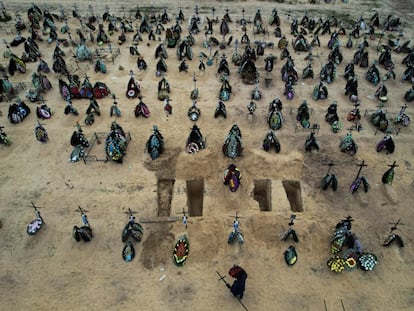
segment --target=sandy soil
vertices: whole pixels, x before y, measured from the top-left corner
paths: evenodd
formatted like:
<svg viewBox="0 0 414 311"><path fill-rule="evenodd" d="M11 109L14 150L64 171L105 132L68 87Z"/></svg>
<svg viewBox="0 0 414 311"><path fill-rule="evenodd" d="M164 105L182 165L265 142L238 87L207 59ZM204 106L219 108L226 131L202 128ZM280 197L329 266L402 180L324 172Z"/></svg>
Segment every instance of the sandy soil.
<svg viewBox="0 0 414 311"><path fill-rule="evenodd" d="M248 272L244 304L251 310L344 310L413 310L414 303L412 238L414 234L412 208L414 146L412 125L394 136L396 147L394 154L376 153L375 146L382 137L363 117L363 131L352 133L360 149L353 157L340 152L338 144L352 124L345 119L352 106L344 93L345 80L342 76L356 49L341 48L345 59L337 68L338 78L328 86L329 100L315 102L310 95L318 79L298 81L294 100L289 101L284 97L280 70L283 64L271 26L267 35L254 35L249 24L248 31L251 40L264 40L275 43L276 47L264 51L278 56L270 88L264 85L264 62L261 56L256 62L261 75L260 88L263 96L253 117L248 116L247 105L254 86L243 84L233 63L229 80L234 92L227 103L228 119L213 118L221 84L214 64L204 72L198 72L198 57L188 62L189 73L179 73L175 50L169 50L167 79L171 83L173 115L165 115L162 102L157 99L154 51L159 42L145 39L138 47L150 67L144 73L137 70L135 57L128 52L132 36L120 48L121 53L112 64L109 57L105 60L109 71L105 74L93 72L93 63L81 63L81 71L76 71L72 47L64 48L67 64L78 73L87 73L92 82L104 81L117 97L122 116L116 121L132 136L123 165L109 162L69 163L70 139L76 122L83 124L88 100L74 100L74 106L81 112L79 117L63 115L65 104L58 91L57 73L48 74L54 88L45 96L54 113L51 119L43 122L51 138L47 145L35 141L33 130L36 123L35 104L30 103L33 112L21 124L13 125L7 120L8 102L0 102L0 123L13 141L10 147L0 146L0 218L2 225L0 229L0 297L2 310L136 310L243 310L217 276L215 270L223 274L236 262ZM280 13L283 33L291 40L287 15L302 17L305 10L318 19L322 14L315 10L323 9L353 19L362 14L367 21L374 11L379 11L381 20L389 13L396 14L391 5L369 1L337 2L308 5L305 0L282 4L264 2L214 2L217 16L222 17L227 6L234 20L240 18L242 4L251 18L259 6L266 22L275 6ZM354 218L353 229L360 239L365 251L376 253L379 263L373 272L356 271L334 274L325 264L330 257L329 242L335 223L349 215ZM207 148L195 155L185 153L185 143L192 124L187 116L193 84L192 73L196 73L201 117L197 123L207 140ZM269 102L276 97L282 98L285 123L277 133L282 146L281 154L267 153L260 147L268 129L266 119ZM145 230L143 241L136 245L137 257L130 263L123 262L121 232L127 220L127 208L135 211ZM296 131L295 110L305 98L313 111L311 122L321 124L317 138L321 148L318 153L304 153L304 143L308 132ZM389 100L386 106L390 116L395 115L404 102L403 95L410 86L399 82L405 68L400 63L405 54L393 53L397 80L386 81ZM142 88L143 99L151 111L150 119L135 118L133 111L137 101L125 97L129 69L133 70ZM283 253L293 241L279 241L292 213L298 215L295 227L300 240L296 245L299 261L291 268L284 263ZM221 146L233 123L237 123L242 131L245 155L232 160L223 156ZM95 133L108 133L112 119L109 115L112 98L98 100L102 113L91 127L84 127L85 134L91 139ZM357 67L362 111L373 111L378 104L373 95L377 88L364 80L366 69ZM78 206L86 209L95 237L90 243L77 243L71 236L72 227L81 223ZM153 162L144 150L153 125L157 125L165 138L166 152ZM172 260L172 251L176 238L186 233L190 242L190 255L184 267L177 269ZM240 190L233 194L222 183L223 170L233 161L243 174ZM202 200L202 211L190 211L188 230L179 222L145 222L160 215L181 218L181 211L197 200ZM407 247L381 247L392 223L401 218L404 224L399 232ZM323 115L332 101L337 101L343 129L337 134L333 134ZM349 188L363 159L368 165L362 172L371 183L370 191L351 194ZM329 160L336 163L334 170L339 180L338 192L322 191L318 185L328 168ZM29 202L39 205L46 224L36 236L26 235L26 226L35 217ZM240 227L246 241L243 246L226 244L235 212L241 216ZM320 36L322 46L313 50L315 75L327 60L329 35ZM168 7L167 13L173 17L182 5L186 19L193 15L194 1L182 1ZM106 4L115 12L122 14L121 4L133 10L128 1L119 1L117 9L108 1L92 2L95 13L101 15ZM398 165L393 185L382 185L381 176L394 160ZM297 182L301 206L291 205L288 199L289 181ZM290 51L300 76L306 64L305 53L295 53L290 45ZM412 38L413 28L406 22L413 10L405 9L402 19L405 30L403 41ZM38 63L29 63L27 72L10 78L14 82L29 80ZM43 41L40 46L46 61L51 67L53 46ZM27 2L15 1L5 7L20 11L26 21ZM378 58L377 41L369 41L369 63ZM193 54L209 51L202 46L204 34L197 34ZM268 211L260 211L261 192L269 197ZM229 33L240 40L243 31L233 22ZM103 144L96 144L90 153L104 158ZM211 16L210 5L200 3L201 16ZM79 21L70 18L70 28L80 28ZM59 13L55 1L47 1L52 11ZM220 39L219 25L215 23L213 35ZM0 25L2 32L14 27L11 23ZM219 50L230 58L234 48ZM20 57L23 47L19 46L12 51ZM14 37L14 32L3 35L10 40ZM87 11L82 3L78 3L84 15ZM90 49L97 48L96 43L88 42ZM111 38L117 48L116 33ZM412 116L410 103L407 112Z"/></svg>

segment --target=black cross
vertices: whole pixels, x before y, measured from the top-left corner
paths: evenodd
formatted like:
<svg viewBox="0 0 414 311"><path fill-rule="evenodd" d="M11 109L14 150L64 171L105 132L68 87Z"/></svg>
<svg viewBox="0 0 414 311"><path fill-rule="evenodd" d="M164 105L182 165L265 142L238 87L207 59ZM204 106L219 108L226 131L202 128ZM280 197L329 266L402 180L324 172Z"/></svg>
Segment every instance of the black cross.
<svg viewBox="0 0 414 311"><path fill-rule="evenodd" d="M393 164L389 165L386 165L392 168L398 167L400 165L396 165L396 161L394 161Z"/></svg>
<svg viewBox="0 0 414 311"><path fill-rule="evenodd" d="M366 165L364 159L361 164L359 164L355 165L360 167L359 168L356 178L356 179L358 178L362 170L362 168L368 166L367 163Z"/></svg>
<svg viewBox="0 0 414 311"><path fill-rule="evenodd" d="M133 214L138 213L136 211L132 211L129 207L128 209L129 210L122 213L124 213L130 215L128 216L133 216Z"/></svg>
<svg viewBox="0 0 414 311"><path fill-rule="evenodd" d="M396 230L398 229L398 227L397 229L398 225L405 225L399 221L401 221L401 219L397 219L399 220L395 223L388 223L392 225L393 225L390 229L390 233L391 233Z"/></svg>
<svg viewBox="0 0 414 311"><path fill-rule="evenodd" d="M328 165L328 169L327 174L329 174L332 168L335 164L331 161L326 165Z"/></svg>
<svg viewBox="0 0 414 311"><path fill-rule="evenodd" d="M290 220L288 224L289 226L293 226L294 224L295 219L296 221L296 216L297 215L293 214L290 216Z"/></svg>
<svg viewBox="0 0 414 311"><path fill-rule="evenodd" d="M79 205L78 208L76 211L81 212L79 213L84 214L89 211L82 209Z"/></svg>

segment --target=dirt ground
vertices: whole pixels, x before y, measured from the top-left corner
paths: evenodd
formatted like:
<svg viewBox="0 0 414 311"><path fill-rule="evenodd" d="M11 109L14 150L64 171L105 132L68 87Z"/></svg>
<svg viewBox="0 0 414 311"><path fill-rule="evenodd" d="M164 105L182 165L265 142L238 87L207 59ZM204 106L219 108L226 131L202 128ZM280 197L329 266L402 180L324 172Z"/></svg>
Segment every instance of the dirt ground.
<svg viewBox="0 0 414 311"><path fill-rule="evenodd" d="M172 115L167 115L157 97L154 50L165 37L164 32L152 42L145 35L137 47L149 65L147 71L138 71L136 57L128 55L133 33L128 33L126 42L119 47L116 32L111 37L112 47L121 51L112 63L110 52L104 58L108 70L106 74L93 72L94 62L81 62L78 70L73 57L74 47L63 47L71 73L89 76L92 82L104 81L116 96L122 114L120 118L110 117L109 111L113 101L110 97L98 100L102 113L92 126L82 126L85 134L90 139L97 133L107 133L113 120L117 121L132 137L123 164L109 162L71 163L69 157L72 150L70 140L76 121L83 125L88 100L73 100L80 116L64 115L65 103L58 90L58 74L52 72L47 75L54 87L45 96L47 105L53 109L52 119L42 121L49 134L50 141L44 145L35 140L33 130L36 123L36 105L26 100L33 112L22 123L14 125L7 120L8 102L0 102L0 123L13 142L11 146L0 145L0 241L0 288L1 310L75 310L211 310L243 310L218 277L216 271L225 275L233 264L238 263L249 273L243 302L249 310L413 310L414 294L412 265L414 261L412 195L414 185L413 164L413 127L394 128L395 153L377 153L375 147L383 136L367 120L379 104L373 95L377 87L364 80L366 69L356 66L360 93L363 131L352 134L360 149L354 157L340 152L339 143L353 124L345 119L353 106L345 94L344 68L352 59L361 39L354 39L354 48L341 48L345 60L337 67L337 78L328 86L329 98L323 101L313 101L312 92L330 51L327 46L329 35L320 36L322 46L313 48L315 79L302 80L307 53L289 49L299 75L294 100L288 101L283 94L284 84L279 73L286 60L281 60L276 38L268 21L273 8L277 9L282 22L282 31L291 43L290 22L295 17L301 19L305 13L315 18L336 15L349 31L352 22L362 15L366 21L378 11L381 23L388 14L401 17L403 33L402 42L413 38L413 3L409 1L335 1L329 4L319 1L314 6L305 1L286 1L282 3L263 1L197 1L201 18L212 17L212 6L220 20L228 9L233 21L229 28L234 41L244 35L238 22L245 8L245 17L251 20L259 7L265 23L267 34L254 34L252 24L248 24L247 31L250 39L274 43L275 48L265 48L265 55L272 54L277 56L270 86L266 86L263 55L256 60L263 99L258 101L255 116L249 116L247 108L254 85L243 84L233 63L229 80L234 92L227 103L228 119L214 119L220 85L216 63L202 72L198 70L200 52L210 54L203 45L204 33L196 34L188 72L179 72L175 49L169 49L167 79L171 85ZM379 263L373 271L333 272L325 265L330 256L329 244L335 223L349 215L354 218L353 232L360 238L364 251L375 253ZM202 112L197 124L207 141L207 148L194 155L186 153L185 144L193 124L186 115L191 105L190 93L194 87L193 72L201 95L196 103ZM284 125L276 133L281 143L281 153L264 152L262 142L269 129L266 120L269 102L277 96L283 101ZM404 102L403 95L412 85L399 82L405 69L401 62L407 54L392 53L397 80L386 80L389 101L385 105L389 117L395 116ZM129 207L144 227L143 241L135 244L136 258L130 263L123 262L121 233L127 221ZM304 142L310 132L299 129L295 119L296 110L305 98L312 110L311 123L318 124L319 152L304 153ZM125 95L130 70L134 71L151 114L148 119L135 118L133 111L138 100L128 100ZM238 123L243 135L244 155L233 160L224 156L220 148L233 123ZM119 16L134 15L137 5L121 0L115 5L109 1L90 1L95 14L102 16L107 4L110 12ZM157 125L165 139L166 152L153 162L144 148L153 125ZM90 243L76 242L71 235L73 226L82 223L77 207L85 208L95 236ZM184 234L188 236L190 247L189 257L184 267L176 267L171 259L175 241ZM241 187L233 194L222 183L223 171L233 162L242 172ZM371 187L367 194L360 190L352 195L349 188L362 161L368 164L361 173L369 179ZM381 246L391 227L399 218L403 224L398 231L405 243L405 248ZM343 129L335 135L324 118L327 107L336 100ZM337 192L320 190L320 182L327 171L330 160L337 164L332 168L338 179L339 186ZM46 225L34 236L26 235L26 226L35 217L30 202L39 206ZM195 1L178 1L165 6L172 20L181 7L187 20L194 14ZM228 245L227 240L235 213L240 217L240 228L245 238L245 245ZM298 215L294 226L300 242L281 241L280 236L287 229L290 214ZM26 22L29 3L20 0L3 4L11 12L18 11ZM13 83L30 82L38 63L27 63L27 73L9 77ZM298 262L290 268L284 263L283 253L291 244L296 246ZM395 160L398 165L392 185L381 184L381 176ZM14 22L0 23L0 32L9 43L15 37ZM44 41L39 43L44 59L51 67L54 45ZM159 1L139 5L142 12L162 12L165 4ZM369 63L378 60L377 39L368 41ZM76 4L82 17L90 13L84 2L72 2L65 7L65 13L71 16L72 4ZM211 53L225 54L229 62L235 48L231 45L222 50L214 46ZM40 5L59 15L59 8L55 1L47 0ZM94 145L91 153L101 160L104 154L103 143ZM74 40L76 28L84 30L77 19L68 18ZM180 221L183 209L190 212L187 230ZM218 24L214 24L214 37L221 41ZM22 45L11 49L19 57L23 49ZM385 38L396 38L400 32L385 33ZM95 41L86 43L93 50L98 47ZM412 103L408 103L407 114L412 117ZM0 64L7 65L9 60L2 58ZM24 99L25 90L20 90L18 95ZM341 44L345 44L347 37L341 35ZM1 41L1 52L7 48ZM141 22L133 20L134 28ZM386 70L380 67L381 77Z"/></svg>

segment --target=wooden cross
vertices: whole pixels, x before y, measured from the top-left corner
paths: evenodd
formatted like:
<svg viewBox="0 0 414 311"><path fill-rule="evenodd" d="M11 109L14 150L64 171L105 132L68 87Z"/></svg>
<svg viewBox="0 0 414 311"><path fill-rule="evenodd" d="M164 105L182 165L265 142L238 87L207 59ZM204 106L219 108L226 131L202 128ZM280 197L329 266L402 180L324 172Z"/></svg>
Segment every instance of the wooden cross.
<svg viewBox="0 0 414 311"><path fill-rule="evenodd" d="M183 225L184 223L186 230L188 226L188 216L185 214L189 212L187 211L185 211L183 207L183 211L176 214L183 214L182 221L183 219Z"/></svg>
<svg viewBox="0 0 414 311"><path fill-rule="evenodd" d="M396 165L396 161L394 161L393 164L389 165L388 166L392 168L398 167L400 165Z"/></svg>
<svg viewBox="0 0 414 311"><path fill-rule="evenodd" d="M296 216L297 215L293 214L290 216L290 220L288 224L289 226L293 226L294 224L295 219L296 221Z"/></svg>
<svg viewBox="0 0 414 311"><path fill-rule="evenodd" d="M398 225L406 225L400 222L401 220L402 219L397 219L399 220L395 223L388 223L392 225L393 225L390 229L390 233L391 233L396 230L398 229L398 227L397 229Z"/></svg>
<svg viewBox="0 0 414 311"><path fill-rule="evenodd" d="M131 216L136 213L138 212L134 211L133 211L129 208L128 207L128 211L122 212L129 215L130 216Z"/></svg>
<svg viewBox="0 0 414 311"><path fill-rule="evenodd" d="M359 168L356 178L356 180L359 176L362 170L362 168L368 166L367 163L366 165L364 159L361 164L359 164L355 165L359 167Z"/></svg>
<svg viewBox="0 0 414 311"><path fill-rule="evenodd" d="M75 125L72 127L76 127L79 132L82 132L82 128L78 121L77 121ZM69 104L71 104L70 102Z"/></svg>
<svg viewBox="0 0 414 311"><path fill-rule="evenodd" d="M197 78L196 80L195 71L193 74L192 80L193 78L194 84L194 90L196 88L196 84Z"/></svg>
<svg viewBox="0 0 414 311"><path fill-rule="evenodd" d="M79 213L84 214L89 211L82 209L79 205L78 208L76 211L81 212Z"/></svg>
<svg viewBox="0 0 414 311"><path fill-rule="evenodd" d="M329 174L332 168L335 164L331 161L326 165L328 165L328 169L327 174Z"/></svg>

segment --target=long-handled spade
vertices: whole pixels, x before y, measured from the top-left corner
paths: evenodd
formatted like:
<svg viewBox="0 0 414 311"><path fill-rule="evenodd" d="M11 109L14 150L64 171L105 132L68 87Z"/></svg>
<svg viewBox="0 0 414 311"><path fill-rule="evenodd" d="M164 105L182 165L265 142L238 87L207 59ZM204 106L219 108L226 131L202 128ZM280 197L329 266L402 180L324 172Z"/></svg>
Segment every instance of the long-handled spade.
<svg viewBox="0 0 414 311"><path fill-rule="evenodd" d="M335 174L331 173L330 173L332 168L335 164L331 161L332 162L328 163L328 169L327 173L324 177L321 182L321 188L326 191L331 184L333 191L336 191L338 186L338 182L336 177Z"/></svg>
<svg viewBox="0 0 414 311"><path fill-rule="evenodd" d="M360 176L360 174L362 170L362 168L368 166L367 163L366 165L364 159L361 164L357 164L358 167L359 165L359 169L357 174L356 177L351 185L350 184L351 193L353 193L357 191L361 184L363 184L363 186L364 192L368 192L370 186L366 177L364 176Z"/></svg>
<svg viewBox="0 0 414 311"><path fill-rule="evenodd" d="M399 166L397 164L396 166L396 161L394 161L393 164L387 166L391 167L383 174L382 179L381 179L383 184L392 184L395 173L394 168Z"/></svg>
<svg viewBox="0 0 414 311"><path fill-rule="evenodd" d="M230 289L231 287L231 285L225 280L225 276L223 276L217 271L215 272L218 274L219 278L218 280L221 281L219 280L223 281L226 286L226 287ZM239 297L236 297L236 298L244 309L244 310L248 311L247 307L244 304Z"/></svg>
<svg viewBox="0 0 414 311"><path fill-rule="evenodd" d="M404 247L404 243L401 237L397 234L393 233L394 231L398 229L398 225L405 225L399 221L401 221L401 219L397 219L399 220L395 223L389 223L393 226L390 229L389 235L388 236L385 240L383 244L383 246L387 246L385 247L391 246L392 242L397 241L397 242L400 247Z"/></svg>

